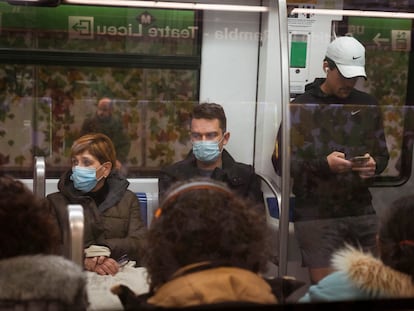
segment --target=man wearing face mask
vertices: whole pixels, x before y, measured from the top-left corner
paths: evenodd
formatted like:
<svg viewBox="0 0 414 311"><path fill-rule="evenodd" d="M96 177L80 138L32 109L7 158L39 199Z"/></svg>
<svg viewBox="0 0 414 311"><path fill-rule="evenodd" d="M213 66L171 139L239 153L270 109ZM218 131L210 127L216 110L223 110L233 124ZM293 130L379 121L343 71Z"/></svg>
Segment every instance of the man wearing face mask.
<svg viewBox="0 0 414 311"><path fill-rule="evenodd" d="M226 128L226 117L222 106L214 103L202 103L195 106L193 110L190 127L190 134L193 147L185 159L166 167L161 170L159 180L159 195L161 199L167 190L174 182L186 180L199 176L210 178L227 183L229 187L244 197L248 198L257 204L258 208L263 212L264 208L263 196L260 185L260 180L252 166L242 163L236 162L233 158L223 147L229 142L230 134Z"/></svg>

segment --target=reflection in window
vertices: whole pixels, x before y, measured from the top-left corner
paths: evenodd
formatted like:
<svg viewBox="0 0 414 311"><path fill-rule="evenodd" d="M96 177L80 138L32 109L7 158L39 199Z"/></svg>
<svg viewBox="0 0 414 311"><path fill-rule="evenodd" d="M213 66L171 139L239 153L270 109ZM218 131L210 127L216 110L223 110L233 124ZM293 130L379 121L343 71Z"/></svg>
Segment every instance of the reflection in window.
<svg viewBox="0 0 414 311"><path fill-rule="evenodd" d="M57 177L70 164L69 153L73 141L79 137L82 124L86 118L95 114L98 99L106 95L113 99L113 112L122 122L125 131L131 142L131 148L126 160L126 165L130 174L143 176L154 175L160 166L180 160L189 148L189 137L188 128L189 114L196 99L198 70L93 68L87 67L72 68L51 66L40 67L4 65L0 67L2 94L2 105L0 110L1 136L0 145L2 150L0 157L4 169L31 171L32 160L33 156L45 156L49 174Z"/></svg>

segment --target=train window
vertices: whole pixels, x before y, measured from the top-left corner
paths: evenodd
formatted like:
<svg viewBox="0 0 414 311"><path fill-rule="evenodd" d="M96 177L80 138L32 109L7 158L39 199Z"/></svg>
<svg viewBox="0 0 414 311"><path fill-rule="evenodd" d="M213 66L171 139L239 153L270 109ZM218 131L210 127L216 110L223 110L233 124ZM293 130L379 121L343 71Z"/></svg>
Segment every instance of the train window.
<svg viewBox="0 0 414 311"><path fill-rule="evenodd" d="M123 8L62 6L52 8L16 6L0 3L1 19L0 48L2 52L0 63L0 84L2 97L1 120L3 127L1 143L1 168L20 177L31 177L33 156L44 156L47 162L47 177L58 177L70 164L68 157L71 144L82 132L82 123L89 117L95 115L100 97L111 97L113 116L119 119L130 145L124 156L124 164L129 176L155 176L160 166L180 159L189 144L187 125L189 112L198 99L200 63L199 34L199 13L195 11L177 10L173 11ZM113 131L107 130L107 134L111 136ZM116 136L110 138L117 140Z"/></svg>
<svg viewBox="0 0 414 311"><path fill-rule="evenodd" d="M355 107L333 103L328 120L318 119L321 107L311 101L299 107L289 103L289 99L298 98L313 80L326 77L323 62L328 44L337 36L353 36L365 46L367 80L359 79L356 88L372 95L377 100L385 136L385 147L390 157L365 198L372 196L373 207L378 213L387 208L392 201L413 190L414 94L413 19L414 1L300 0L277 1L273 0L129 1L81 0L54 0L24 1L0 1L0 171L27 180L33 178L33 161L36 156L44 157L46 162L46 178L55 182L71 164L69 152L73 141L94 124L92 120L98 113L111 114L116 122L104 116L104 123L112 130L119 128L123 138L112 138L117 145L126 138L128 147L116 147L128 178L138 180L135 190L140 188L142 179L150 179L156 182L161 167L183 159L191 149L191 134L188 127L192 108L200 102L217 102L225 108L230 139L225 148L239 162L251 164L257 172L280 185L295 185L295 180L286 180L275 172L271 161L279 126L288 122L297 126L292 132L297 141L303 142L305 135L312 136L311 148L318 148L326 128L339 135L372 126L374 108L364 102ZM291 260L288 273L305 280L309 277L301 262ZM350 140L340 148L353 147L352 156L362 156L361 141ZM285 107L290 107L292 120L282 120ZM327 182L318 200L331 190L332 185ZM309 131L303 127L307 124L318 126L321 131ZM313 183L304 178L303 185L312 189ZM110 99L101 106L101 99ZM334 142L326 146L337 148ZM297 302L297 295L289 300ZM286 150L295 150L293 145Z"/></svg>
<svg viewBox="0 0 414 311"><path fill-rule="evenodd" d="M387 145L390 156L387 167L376 180L376 185L394 185L405 183L411 175L412 153L412 129L413 92L411 87L412 81L412 47L411 36L413 27L411 18L393 18L393 13L404 11L408 12L413 9L407 0L402 7L398 6L392 1L386 1L380 6L377 2L367 1L345 1L329 5L317 2L306 4L291 5L288 21L290 32L309 33L309 46L314 47L336 36L352 36L359 40L366 48L366 66L367 80L359 80L356 87L361 90L369 93L377 99L382 112ZM305 85L313 81L315 77L325 77L320 60L324 57L324 50L319 53L312 52L308 62L309 66L305 71L298 69L291 71L291 90L293 98L304 92ZM340 15L338 9L354 10L366 10L365 14L348 14ZM330 34L318 35L317 31L327 25L331 30ZM378 15L371 13L385 10L390 11L389 15ZM313 8L326 10L320 15L316 12L312 12ZM291 53L297 48L292 36ZM315 65L313 59L319 60ZM294 6L300 10L293 10Z"/></svg>
<svg viewBox="0 0 414 311"><path fill-rule="evenodd" d="M360 248L364 238L356 237L358 229L353 232L352 225L341 225L349 218L356 223L366 205L381 217L395 200L413 193L412 165L413 149L413 41L412 43L414 8L412 1L345 1L288 1L288 30L292 37L290 44L290 74L294 77L290 81L290 93L293 103L288 104L289 110L288 130L290 141L290 171L293 181L282 178L285 185L290 182L292 194L295 232L305 261L309 260L309 265L318 263L317 269L308 268L313 282L318 282L320 267L331 267L334 260L321 264L325 246L340 249L344 241L353 244L356 238ZM340 71L341 58L335 62L325 58L328 44L336 38L344 36L353 37L365 46L365 68L367 79L358 78L355 88L373 96L375 100L370 103L366 100L351 102L351 96L342 98L333 90L332 74L337 74L336 78L351 84ZM352 157L364 154L369 145L376 151L376 170L381 166L380 174L373 178L374 183L364 189L358 177L332 169L333 165L328 164L328 170L324 171L324 159L330 162L333 149L349 159L356 168L359 164ZM301 70L293 58L297 49L296 42L292 39L295 33L307 34L311 51L305 72ZM376 223L367 221L371 212L367 211L363 224L368 230L376 227ZM313 252L318 253L315 260L308 254ZM319 289L315 287L311 295L316 295ZM325 240L339 242L329 243L323 245ZM320 231L315 237L308 235ZM315 92L308 92L313 85ZM290 208L287 202L282 208ZM327 81L332 84L320 86ZM363 137L358 138L359 133L364 133ZM338 299L330 295L329 300ZM330 228L324 232L324 225ZM368 200L363 199L364 191ZM291 193L283 193L285 198ZM336 223L331 228L328 223ZM383 259L384 253L378 252ZM360 58L356 54L352 59ZM360 273L362 280L365 273ZM406 270L407 276L412 273ZM326 258L332 258L330 253Z"/></svg>

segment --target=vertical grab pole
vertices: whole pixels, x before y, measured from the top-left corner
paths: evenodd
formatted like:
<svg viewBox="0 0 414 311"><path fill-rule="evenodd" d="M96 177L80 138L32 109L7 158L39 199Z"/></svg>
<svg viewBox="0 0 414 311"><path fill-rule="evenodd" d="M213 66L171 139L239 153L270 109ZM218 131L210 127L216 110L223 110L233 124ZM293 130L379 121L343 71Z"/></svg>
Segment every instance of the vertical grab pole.
<svg viewBox="0 0 414 311"><path fill-rule="evenodd" d="M83 206L75 204L71 204L67 206L69 222L69 234L70 244L69 242L70 253L69 255L71 260L83 267L83 256L84 244L83 240L84 230L84 219Z"/></svg>
<svg viewBox="0 0 414 311"><path fill-rule="evenodd" d="M280 45L280 53L281 73L282 77L281 81L282 85L281 92L282 103L281 107L282 115L282 132L281 151L282 168L281 205L281 213L279 223L279 239L279 264L278 275L283 276L287 274L288 245L289 229L289 209L290 187L290 137L289 126L290 118L289 111L290 93L289 60L288 24L287 13L287 7L286 0L277 0L276 3L278 13Z"/></svg>
<svg viewBox="0 0 414 311"><path fill-rule="evenodd" d="M34 158L34 168L33 187L33 191L35 195L41 198L45 198L45 161L44 157L36 156Z"/></svg>

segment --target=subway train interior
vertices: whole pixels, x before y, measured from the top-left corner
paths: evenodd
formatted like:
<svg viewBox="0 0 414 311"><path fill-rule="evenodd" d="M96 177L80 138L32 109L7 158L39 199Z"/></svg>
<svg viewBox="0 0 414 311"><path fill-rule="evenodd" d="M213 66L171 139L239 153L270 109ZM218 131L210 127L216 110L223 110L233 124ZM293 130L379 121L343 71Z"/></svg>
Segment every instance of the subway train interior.
<svg viewBox="0 0 414 311"><path fill-rule="evenodd" d="M261 179L266 205L266 217L272 242L273 260L269 264L269 276L292 276L307 283L285 303L297 306L296 299L303 294L310 282L307 269L302 263L288 206L295 200L288 168L281 176L276 173L271 160L280 124L288 132L290 115L289 102L305 91L305 85L326 75L322 65L328 44L337 36L353 36L365 46L367 79L359 79L355 87L377 98L382 113L387 147L390 156L385 170L377 176L371 190L373 207L379 215L396 199L414 192L412 139L414 134L414 120L410 119L414 101L414 68L413 39L414 1L410 0L240 0L168 1L86 0L0 0L0 172L20 179L40 197L57 191L57 182L62 173L71 167L70 148L74 140L79 137L83 121L96 113L98 99L105 96L112 98L114 114L120 118L132 145L121 168L130 182L129 189L141 195L146 209L142 211L148 226L158 203L158 175L161 167L183 159L191 148L188 123L193 106L203 102L214 102L223 105L227 118L227 127L231 136L226 148L237 161L253 165ZM394 304L375 304L376 308L399 308L407 299L396 299ZM287 134L280 147L288 151L289 138ZM289 152L283 152L282 156L289 169ZM414 308L413 302L404 308ZM374 303L362 306L369 309Z"/></svg>

